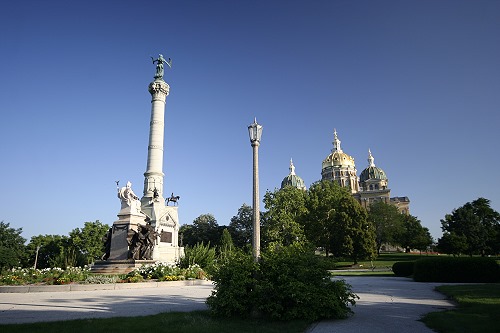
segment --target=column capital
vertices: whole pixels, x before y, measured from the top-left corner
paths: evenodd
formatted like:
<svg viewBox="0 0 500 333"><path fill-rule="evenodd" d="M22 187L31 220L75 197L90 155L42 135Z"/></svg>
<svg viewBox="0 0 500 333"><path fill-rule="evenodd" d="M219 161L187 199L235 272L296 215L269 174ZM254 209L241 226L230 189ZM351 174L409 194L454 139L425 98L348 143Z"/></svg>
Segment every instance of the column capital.
<svg viewBox="0 0 500 333"><path fill-rule="evenodd" d="M169 88L170 88L168 84L162 80L156 80L152 82L149 85L148 89L151 94L153 97L153 99L158 98L162 99L164 102L169 93Z"/></svg>

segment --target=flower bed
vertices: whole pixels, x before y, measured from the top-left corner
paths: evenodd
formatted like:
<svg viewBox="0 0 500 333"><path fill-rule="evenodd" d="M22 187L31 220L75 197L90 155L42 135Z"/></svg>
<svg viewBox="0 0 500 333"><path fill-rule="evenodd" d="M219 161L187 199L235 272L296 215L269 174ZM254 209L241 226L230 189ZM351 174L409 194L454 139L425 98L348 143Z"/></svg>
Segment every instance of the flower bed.
<svg viewBox="0 0 500 333"><path fill-rule="evenodd" d="M69 267L64 270L60 268L48 268L44 269L24 268L14 268L0 275L0 285L31 285L35 284L46 285L59 285L72 283L93 284L118 283L128 283L154 281L175 281L189 279L206 279L206 274L199 265L192 265L187 268L180 268L177 264L164 263L161 262L149 265L144 265L126 275L100 275L92 274L89 267Z"/></svg>

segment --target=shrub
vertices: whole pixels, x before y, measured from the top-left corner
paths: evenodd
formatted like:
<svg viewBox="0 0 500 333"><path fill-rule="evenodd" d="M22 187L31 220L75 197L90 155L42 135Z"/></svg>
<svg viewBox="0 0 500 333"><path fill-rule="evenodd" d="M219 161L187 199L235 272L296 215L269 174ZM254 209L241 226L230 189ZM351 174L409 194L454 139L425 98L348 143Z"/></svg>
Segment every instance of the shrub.
<svg viewBox="0 0 500 333"><path fill-rule="evenodd" d="M395 275L399 277L408 277L412 275L413 275L414 267L414 261L406 261L404 262L395 262L392 267L392 270Z"/></svg>
<svg viewBox="0 0 500 333"><path fill-rule="evenodd" d="M283 247L270 252L263 253L260 262L256 263L250 255L238 253L229 258L227 264L222 265L215 273L213 277L215 288L207 302L213 314L224 316L262 316L281 320L304 319L313 321L324 318L344 318L352 312L348 305L355 305L356 295L352 293L349 285L340 280L332 281L323 261L308 250L296 245Z"/></svg>
<svg viewBox="0 0 500 333"><path fill-rule="evenodd" d="M125 280L130 283L134 283L141 282L144 280L143 276L136 270L134 270L127 274L127 275Z"/></svg>
<svg viewBox="0 0 500 333"><path fill-rule="evenodd" d="M171 276L182 275L181 270L176 264L163 262L157 262L157 263L146 265L141 266L138 271L141 276L147 279L159 279L165 276Z"/></svg>
<svg viewBox="0 0 500 333"><path fill-rule="evenodd" d="M209 273L213 271L216 254L215 248L211 248L210 244L204 245L203 243L199 243L191 247L187 246L185 249L185 256L181 258L180 263L180 267L185 268L196 264L198 265Z"/></svg>
<svg viewBox="0 0 500 333"><path fill-rule="evenodd" d="M86 265L85 267L67 267L62 273L60 279L62 279L62 281L69 281L67 282L60 283L62 284L72 282L76 282L85 281L85 280L90 273L90 267L89 269Z"/></svg>
<svg viewBox="0 0 500 333"><path fill-rule="evenodd" d="M425 258L415 261L413 277L415 281L422 282L483 282L496 282L500 280L500 271L499 266L494 259L483 257L432 257L430 258Z"/></svg>
<svg viewBox="0 0 500 333"><path fill-rule="evenodd" d="M225 264L218 267L212 278L214 282L215 286L214 290L207 300L207 303L213 314L226 317L237 316L247 316L249 312L253 310L254 304L257 302L251 298L255 298L255 293L252 293L256 286L257 282L255 276L258 270L258 266L253 257L242 252L236 252L227 256Z"/></svg>
<svg viewBox="0 0 500 333"><path fill-rule="evenodd" d="M107 276L105 275L89 275L83 282L83 283L90 284L111 284L119 282L123 279L122 278L116 275Z"/></svg>
<svg viewBox="0 0 500 333"><path fill-rule="evenodd" d="M203 279L207 276L206 275L204 271L199 265L195 264L193 265L191 265L187 268L183 270L183 274L186 278L191 279Z"/></svg>

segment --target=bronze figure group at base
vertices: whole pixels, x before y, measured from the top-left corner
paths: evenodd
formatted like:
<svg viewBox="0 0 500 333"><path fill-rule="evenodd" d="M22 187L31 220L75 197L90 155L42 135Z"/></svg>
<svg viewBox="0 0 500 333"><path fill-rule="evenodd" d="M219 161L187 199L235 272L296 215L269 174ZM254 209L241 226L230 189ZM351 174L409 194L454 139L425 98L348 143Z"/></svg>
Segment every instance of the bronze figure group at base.
<svg viewBox="0 0 500 333"><path fill-rule="evenodd" d="M157 238L158 234L155 230L151 225L152 224L147 223L146 225L137 225L137 231L133 230L134 229L129 230L127 240L129 247L128 259L141 260L152 260L153 250L156 243Z"/></svg>

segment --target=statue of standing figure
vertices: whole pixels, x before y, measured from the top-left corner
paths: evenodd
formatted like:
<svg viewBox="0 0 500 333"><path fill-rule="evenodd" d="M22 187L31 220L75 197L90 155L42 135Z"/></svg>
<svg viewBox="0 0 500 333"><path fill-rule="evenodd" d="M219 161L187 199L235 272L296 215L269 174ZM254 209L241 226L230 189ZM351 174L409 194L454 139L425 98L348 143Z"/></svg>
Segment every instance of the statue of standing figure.
<svg viewBox="0 0 500 333"><path fill-rule="evenodd" d="M153 65L156 61L156 72L154 78L157 79L163 79L164 73L164 68L163 63L167 64L171 69L172 61L169 57L168 61L164 59L162 54L159 54L159 57L156 59L155 60L152 56L151 58L153 62Z"/></svg>

